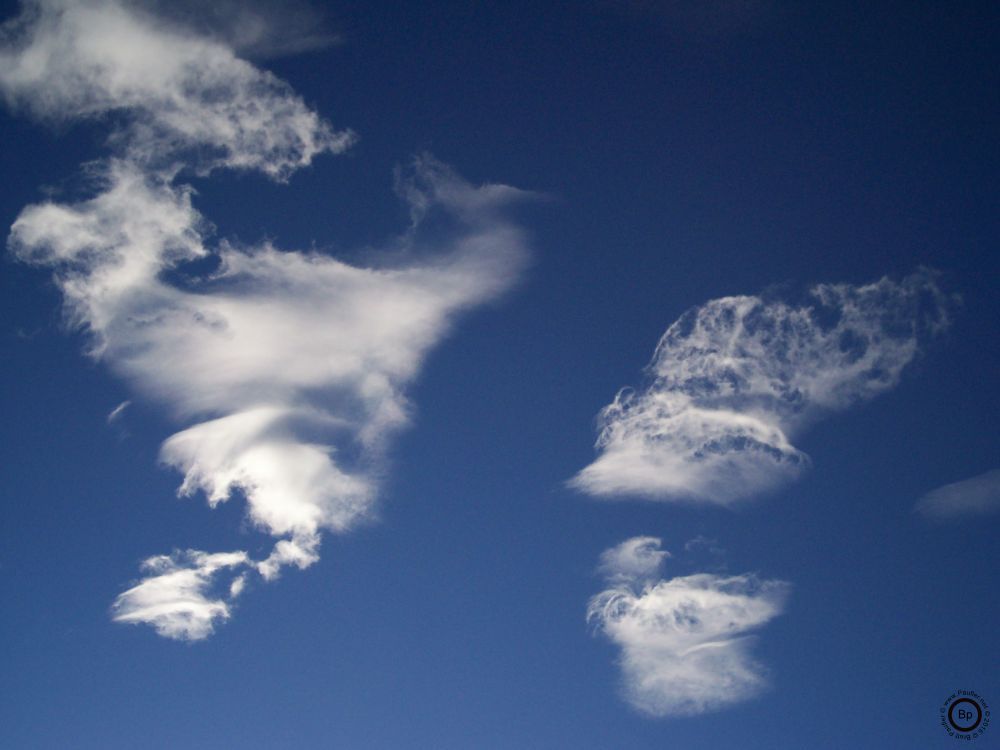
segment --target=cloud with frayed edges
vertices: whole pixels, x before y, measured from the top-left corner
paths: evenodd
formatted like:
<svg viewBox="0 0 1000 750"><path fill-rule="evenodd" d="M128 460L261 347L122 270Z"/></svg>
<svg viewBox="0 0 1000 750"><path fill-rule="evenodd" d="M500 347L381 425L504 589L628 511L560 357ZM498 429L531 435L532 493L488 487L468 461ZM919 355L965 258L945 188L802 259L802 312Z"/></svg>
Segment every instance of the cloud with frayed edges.
<svg viewBox="0 0 1000 750"><path fill-rule="evenodd" d="M34 0L5 28L0 55L0 88L10 104L47 121L69 121L115 114L109 157L88 167L95 193L75 203L46 202L24 208L12 227L8 245L17 260L53 270L70 324L89 333L89 353L127 381L136 395L163 406L182 429L162 443L161 461L184 475L180 495L204 494L211 506L242 496L252 525L278 539L269 557L253 560L248 552L177 551L145 560L142 579L113 602L115 621L152 625L161 636L184 640L202 639L227 618L251 574L271 581L287 566L305 568L316 562L322 532L345 532L372 517L388 439L408 423L411 411L405 392L430 349L448 333L459 314L501 294L517 280L527 256L525 238L506 210L527 194L503 185L474 186L429 155L420 156L397 175L397 191L410 208L413 225L385 245L385 264L363 268L320 253L283 250L266 243L248 247L208 243L210 224L195 208L185 174L209 175L217 169L255 170L281 183L320 154L348 149L354 134L333 127L305 105L285 82L239 58L218 34L206 37L153 14L146 5L115 0Z"/></svg>
<svg viewBox="0 0 1000 750"><path fill-rule="evenodd" d="M147 172L155 167L161 177L182 167L205 174L218 167L259 170L280 181L324 152L343 153L355 139L349 130L337 131L304 104L287 83L237 57L232 48L217 38L195 34L152 13L144 4L122 0L27 0L20 16L4 25L0 53L0 87L9 104L50 122L66 122L115 114L127 117L128 125L112 135L113 144L129 163Z"/></svg>
<svg viewBox="0 0 1000 750"><path fill-rule="evenodd" d="M639 712L654 717L690 716L718 710L758 695L767 686L766 669L750 656L751 633L781 613L791 587L785 581L760 579L754 574L722 576L703 573L667 579L658 578L663 562L669 555L656 537L634 537L602 553L600 569L609 587L592 598L587 609L587 621L619 647L623 697Z"/></svg>
<svg viewBox="0 0 1000 750"><path fill-rule="evenodd" d="M715 299L686 313L663 334L648 368L649 382L643 389L625 389L599 414L598 458L569 481L572 487L595 496L611 498L629 496L666 501L688 501L725 504L772 489L797 478L811 461L790 439L823 415L848 408L894 387L926 339L946 329L954 300L941 291L933 271L921 269L897 282L887 278L866 285L822 284L811 288L805 303L797 306L752 295Z"/></svg>

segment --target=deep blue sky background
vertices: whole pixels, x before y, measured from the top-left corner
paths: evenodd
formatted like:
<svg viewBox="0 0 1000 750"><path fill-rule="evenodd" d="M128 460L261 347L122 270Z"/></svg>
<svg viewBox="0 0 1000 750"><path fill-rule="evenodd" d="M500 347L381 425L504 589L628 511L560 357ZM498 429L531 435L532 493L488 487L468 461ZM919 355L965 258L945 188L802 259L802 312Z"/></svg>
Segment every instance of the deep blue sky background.
<svg viewBox="0 0 1000 750"><path fill-rule="evenodd" d="M0 283L3 491L0 547L0 746L14 748L619 748L934 748L953 743L937 724L939 704L956 688L975 688L1000 707L997 517L933 526L911 512L916 499L930 489L998 467L998 168L1000 13L988 3L761 3L753 14L711 22L675 10L684 3L340 3L328 7L329 25L345 38L341 46L265 63L338 127L353 127L361 140L347 157L321 159L283 187L246 174L198 183L197 207L218 226L217 236L342 252L377 243L405 227L406 212L392 194L392 168L426 149L475 182L496 181L546 193L553 199L521 209L536 246L535 264L512 295L470 315L432 356L412 393L415 423L397 442L378 524L326 542L320 563L243 597L233 618L210 640L188 646L110 622L108 608L146 555L176 547L266 550L267 538L241 526L239 502L209 511L201 499L175 500L178 475L156 466L157 445L175 428L156 410L136 403L118 426L105 425L106 414L129 395L122 383L81 355L83 339L60 329L58 296L45 274L4 261ZM922 265L934 266L964 302L954 324L885 396L819 423L796 443L815 461L805 479L734 510L588 501L561 484L592 458L593 417L621 386L637 382L661 332L687 308L718 296L821 281L864 282ZM670 575L724 566L793 582L788 611L762 630L755 652L771 669L773 688L757 700L696 719L648 720L616 697L615 647L588 632L583 609L601 584L593 571L600 551L636 533L663 537ZM0 224L6 227L48 187L72 191L79 163L101 154L102 125L53 130L5 113L0 120ZM683 553L684 542L699 534L717 539L726 557ZM976 745L1000 748L1000 726Z"/></svg>

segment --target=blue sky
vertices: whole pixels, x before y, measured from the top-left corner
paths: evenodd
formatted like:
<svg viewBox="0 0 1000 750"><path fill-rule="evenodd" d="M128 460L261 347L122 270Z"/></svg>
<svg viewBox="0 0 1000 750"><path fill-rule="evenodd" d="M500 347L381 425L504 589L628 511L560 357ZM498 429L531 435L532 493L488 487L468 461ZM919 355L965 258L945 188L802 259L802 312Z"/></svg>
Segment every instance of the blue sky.
<svg viewBox="0 0 1000 750"><path fill-rule="evenodd" d="M997 656L998 383L997 14L981 4L841 3L827 9L768 2L427 3L221 4L209 16L195 4L44 1L8 28L1 51L3 219L9 229L0 293L5 467L0 588L0 743L7 747L663 748L944 747L953 741L938 724L940 704L958 688L1000 701Z"/></svg>

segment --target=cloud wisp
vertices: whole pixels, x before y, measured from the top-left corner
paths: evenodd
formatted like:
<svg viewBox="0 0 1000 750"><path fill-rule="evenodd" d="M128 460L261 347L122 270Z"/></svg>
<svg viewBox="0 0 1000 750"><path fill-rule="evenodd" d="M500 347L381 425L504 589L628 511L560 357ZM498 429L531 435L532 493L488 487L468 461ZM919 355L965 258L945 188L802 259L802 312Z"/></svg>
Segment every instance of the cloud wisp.
<svg viewBox="0 0 1000 750"><path fill-rule="evenodd" d="M598 458L569 481L572 487L599 497L635 496L655 500L726 504L776 487L797 477L809 464L811 459L791 443L792 437L818 418L874 397L898 384L903 369L916 357L924 340L948 327L951 301L939 288L933 272L921 269L898 282L885 278L867 285L825 284L812 287L804 304L797 306L752 295L715 299L685 314L665 332L647 369L649 382L642 390L623 389L599 415Z"/></svg>
<svg viewBox="0 0 1000 750"><path fill-rule="evenodd" d="M722 576L703 573L667 579L658 578L663 560L669 556L656 537L634 537L603 553L600 568L609 587L589 600L587 620L621 649L620 662L623 696L638 712L655 717L689 716L714 711L754 697L767 686L766 669L751 657L752 632L782 613L790 588L784 581L760 579L752 574Z"/></svg>
<svg viewBox="0 0 1000 750"><path fill-rule="evenodd" d="M239 58L229 46L217 38L192 33L190 29L151 13L151 5L121 0L27 0L21 15L5 25L0 60L0 85L9 103L49 122L63 122L121 114L128 124L112 136L119 150L135 165L168 173L183 166L205 174L215 167L255 169L282 180L323 152L343 152L354 140L351 131L336 131L306 105L285 82Z"/></svg>
<svg viewBox="0 0 1000 750"><path fill-rule="evenodd" d="M1000 512L1000 469L996 469L972 478L942 486L927 493L916 503L915 510L926 518L935 521L957 520Z"/></svg>
<svg viewBox="0 0 1000 750"><path fill-rule="evenodd" d="M199 36L153 14L138 4L103 0L80 3L46 0L27 4L22 16L7 25L0 54L0 86L10 102L46 119L67 121L113 113L117 126L109 141L111 155L88 168L95 194L80 201L27 206L13 224L9 250L21 261L53 270L71 324L89 333L90 353L127 381L137 395L159 404L184 428L163 442L161 460L184 475L180 494L204 493L212 506L242 495L253 526L279 539L268 557L254 560L247 551L217 553L189 550L151 557L143 564L144 578L115 601L112 614L119 622L151 624L161 635L188 641L207 637L226 618L251 572L270 581L287 565L305 568L316 561L322 531L344 532L371 518L388 439L409 421L410 408L405 393L428 351L449 331L458 314L501 294L518 278L527 254L523 233L505 216L508 206L526 194L502 185L473 186L431 156L421 156L397 176L397 191L409 205L413 225L387 244L384 264L362 268L319 253L281 250L266 242L249 248L209 242L211 226L196 210L184 176L224 169L256 170L279 182L323 152L338 153L354 138L348 131L337 131L304 104L288 85L236 56L218 37Z"/></svg>

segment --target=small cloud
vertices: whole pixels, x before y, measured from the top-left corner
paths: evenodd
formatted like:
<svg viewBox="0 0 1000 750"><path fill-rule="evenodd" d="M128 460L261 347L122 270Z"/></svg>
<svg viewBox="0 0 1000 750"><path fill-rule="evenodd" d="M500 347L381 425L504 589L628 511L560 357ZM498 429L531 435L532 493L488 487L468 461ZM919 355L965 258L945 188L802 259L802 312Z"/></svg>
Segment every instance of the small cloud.
<svg viewBox="0 0 1000 750"><path fill-rule="evenodd" d="M655 717L697 715L721 709L759 694L767 685L765 668L750 656L751 633L781 613L791 587L784 581L762 580L753 574L722 576L703 573L660 580L653 578L667 554L659 550L660 540L650 537L635 537L602 554L602 564L610 587L590 599L586 618L621 649L620 665L625 699L640 712Z"/></svg>
<svg viewBox="0 0 1000 750"><path fill-rule="evenodd" d="M972 478L943 486L929 492L918 500L914 509L928 519L943 521L986 515L1000 511L1000 469L996 469Z"/></svg>
<svg viewBox="0 0 1000 750"><path fill-rule="evenodd" d="M107 416L107 423L112 424L119 420L122 416L124 412L131 404L131 400L125 400L113 409Z"/></svg>
<svg viewBox="0 0 1000 750"><path fill-rule="evenodd" d="M241 56L258 60L299 54L328 47L342 42L341 36L330 29L328 21L317 7L302 0L214 0L210 4L198 0L143 0L140 4L166 20L206 37L213 38L229 46Z"/></svg>
<svg viewBox="0 0 1000 750"><path fill-rule="evenodd" d="M685 542L684 547L685 552L694 552L705 551L714 556L724 556L725 550L719 545L718 540L701 535L699 535Z"/></svg>
<svg viewBox="0 0 1000 750"><path fill-rule="evenodd" d="M646 21L651 21L678 43L689 44L726 41L755 31L764 26L774 17L774 0L600 0L603 4Z"/></svg>
<svg viewBox="0 0 1000 750"><path fill-rule="evenodd" d="M151 624L159 634L188 641L205 637L230 616L230 604L254 575L273 581L288 565L303 569L316 562L323 532L343 533L372 518L389 439L408 424L412 409L406 393L427 356L463 313L503 294L518 280L528 255L526 238L505 210L527 194L503 184L473 185L428 154L397 174L397 189L408 203L414 225L387 241L376 265L355 265L321 253L279 249L266 241L247 247L210 243L212 224L193 207L194 189L183 179L224 169L259 172L281 183L322 154L344 152L355 140L352 131L336 130L283 81L239 56L248 49L277 53L322 42L303 5L258 0L252 3L169 3L152 0L24 0L21 14L0 32L0 91L10 103L50 123L100 119L113 125L109 156L88 166L90 196L75 202L48 200L22 209L7 242L15 259L52 270L71 324L87 333L91 354L128 382L135 393L158 404L181 425L161 446L160 460L184 475L179 494L203 493L211 507L235 497L244 499L252 524L275 538L274 550L261 561L240 552L214 554L197 551L148 558L145 579L119 596L113 608L116 621ZM208 267L196 284L177 284L177 270ZM114 424L129 404L125 401L107 417Z"/></svg>
<svg viewBox="0 0 1000 750"><path fill-rule="evenodd" d="M216 623L227 620L230 616L232 603L243 589L244 576L238 576L227 586L220 586L217 580L221 574L246 566L249 562L245 552L217 553L211 554L194 550L152 557L143 562L142 568L148 575L136 585L119 595L112 606L113 621L129 624L146 624L152 626L159 635L176 640L193 641L203 639L212 634ZM221 589L225 594L213 593L213 589Z"/></svg>
<svg viewBox="0 0 1000 750"><path fill-rule="evenodd" d="M608 581L632 581L643 580L658 573L661 567L663 560L671 556L669 552L661 549L661 540L655 537L645 536L637 536L603 552L601 556L599 569Z"/></svg>

